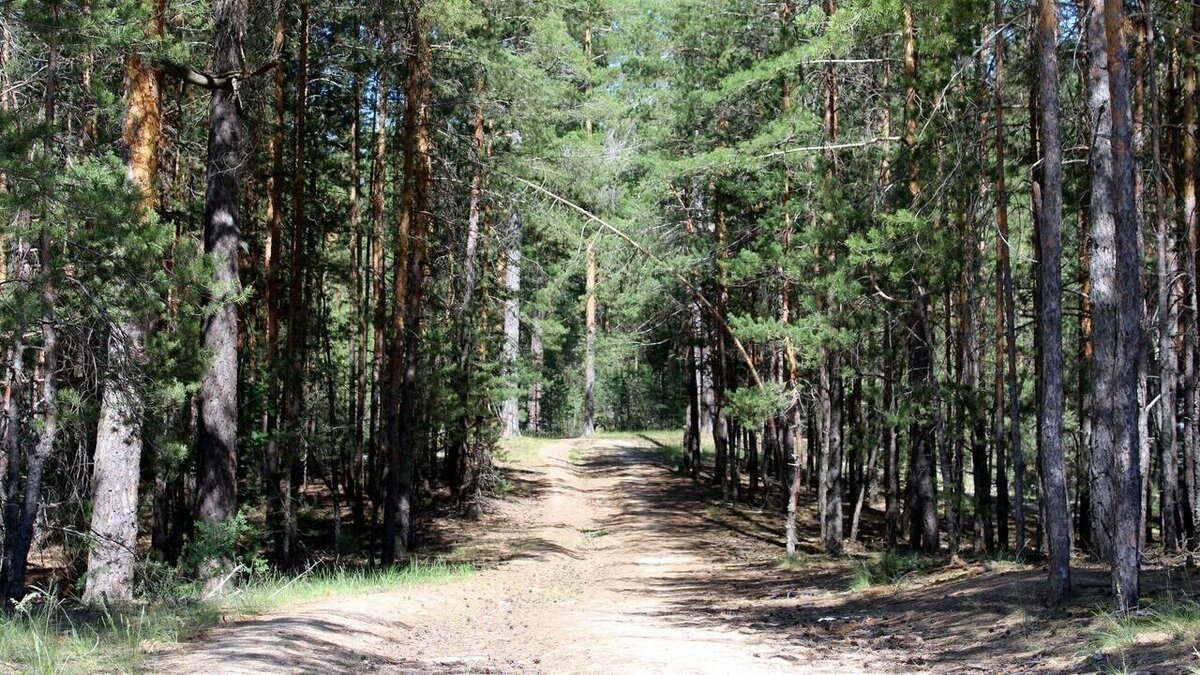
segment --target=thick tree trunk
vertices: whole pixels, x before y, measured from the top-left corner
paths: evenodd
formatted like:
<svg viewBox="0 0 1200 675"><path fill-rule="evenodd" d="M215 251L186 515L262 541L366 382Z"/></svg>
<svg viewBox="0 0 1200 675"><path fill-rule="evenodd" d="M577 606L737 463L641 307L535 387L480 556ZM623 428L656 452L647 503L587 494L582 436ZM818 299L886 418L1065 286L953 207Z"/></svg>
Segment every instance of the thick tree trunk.
<svg viewBox="0 0 1200 675"><path fill-rule="evenodd" d="M237 502L237 307L235 300L241 288L238 272L238 254L240 247L239 176L243 158L241 153L242 115L237 95L233 90L216 89L212 96L203 233L204 251L214 259L213 287L203 299L215 308L207 314L202 326L202 348L213 356L201 382L199 397L199 518L208 523L221 522L235 515ZM247 0L216 0L214 4L214 44L213 67L215 72L242 72ZM205 575L214 574L226 561L214 561Z"/></svg>
<svg viewBox="0 0 1200 675"><path fill-rule="evenodd" d="M82 599L86 604L125 603L132 599L137 533L137 503L142 445L142 420L143 408L135 371L143 359L144 335L140 321L133 316L109 328L107 377L103 389L93 461L91 536L88 558L88 573ZM160 127L159 76L157 71L144 63L140 55L132 53L126 57L126 108L122 138L128 157L126 165L130 181L140 191L142 215L147 217L156 206L157 151ZM162 13L152 5L147 35L156 36L162 33Z"/></svg>
<svg viewBox="0 0 1200 675"><path fill-rule="evenodd" d="M1122 615L1137 608L1139 593L1139 569L1142 507L1138 385L1138 362L1142 344L1141 326L1142 310L1140 270L1141 257L1138 243L1139 221L1135 196L1136 165L1134 156L1130 65L1124 24L1125 19L1120 0L1104 0L1104 10L1112 119L1112 137L1115 218L1118 313L1115 387L1114 480L1115 499L1112 582L1116 609Z"/></svg>
<svg viewBox="0 0 1200 675"><path fill-rule="evenodd" d="M790 475L788 494L787 511L785 524L786 544L786 555L790 558L794 558L796 554L798 541L797 524L799 505L799 495L801 487L802 467L799 460L801 455L798 445L793 451L790 465L780 468L786 472L782 475ZM790 469L790 474L786 473Z"/></svg>
<svg viewBox="0 0 1200 675"><path fill-rule="evenodd" d="M1117 300L1116 235L1114 216L1112 130L1103 0L1088 0L1087 29L1088 63L1088 106L1092 128L1090 143L1090 185L1089 224L1091 247L1089 258L1091 332L1093 348L1091 375L1092 420L1089 471L1090 540L1093 554L1100 559L1111 559L1113 540L1114 488L1113 459L1120 422L1116 416L1116 396L1118 382L1117 353Z"/></svg>
<svg viewBox="0 0 1200 675"><path fill-rule="evenodd" d="M1057 55L1058 19L1053 0L1039 0L1037 26L1041 115L1041 140L1043 167L1041 194L1039 279L1042 301L1039 326L1041 345L1039 375L1042 381L1040 437L1045 527L1050 557L1049 578L1049 600L1051 605L1060 605L1070 593L1070 519L1063 446L1063 375L1061 262L1062 250L1062 162L1059 129L1059 80ZM1035 207L1038 201L1035 187Z"/></svg>
<svg viewBox="0 0 1200 675"><path fill-rule="evenodd" d="M389 356L391 401L398 403L398 410L388 410L389 471L384 519L384 535L381 561L385 566L404 559L409 552L417 433L415 429L417 371L420 359L419 340L425 270L425 242L432 215L429 210L429 192L432 170L432 143L429 126L432 58L423 4L417 2L412 8L412 26L406 88L405 153L404 186L396 238L400 243L393 279L393 341Z"/></svg>

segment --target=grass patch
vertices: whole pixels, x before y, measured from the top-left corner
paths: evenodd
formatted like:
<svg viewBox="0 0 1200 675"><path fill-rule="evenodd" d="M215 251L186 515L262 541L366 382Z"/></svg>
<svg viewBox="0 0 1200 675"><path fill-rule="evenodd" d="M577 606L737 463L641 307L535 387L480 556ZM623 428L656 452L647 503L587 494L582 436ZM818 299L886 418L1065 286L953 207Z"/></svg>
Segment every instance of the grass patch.
<svg viewBox="0 0 1200 675"><path fill-rule="evenodd" d="M596 438L610 438L616 440L628 440L632 438L647 442L647 450L665 462L677 467L681 465L683 450L682 446L683 434L682 429L665 429L634 432L605 432L598 434ZM715 447L712 440L711 434L703 434L701 441L701 453L702 463L710 462L715 455Z"/></svg>
<svg viewBox="0 0 1200 675"><path fill-rule="evenodd" d="M329 597L377 592L442 582L470 574L472 569L465 565L455 565L439 562L416 562L402 568L379 570L336 568L317 571L296 577L277 576L258 579L219 599L207 602L185 600L147 603L117 612L88 609L70 600L61 599L54 588L35 590L11 613L0 617L0 671L45 674L106 672L137 673L145 653L194 638L199 632L230 618L243 618L258 615L293 603Z"/></svg>
<svg viewBox="0 0 1200 675"><path fill-rule="evenodd" d="M885 585L897 585L905 579L925 572L927 562L917 553L907 553L888 550L873 560L861 561L855 565L850 583L850 590L860 592L873 587Z"/></svg>
<svg viewBox="0 0 1200 675"><path fill-rule="evenodd" d="M519 436L501 439L496 451L496 459L503 462L516 465L526 465L535 464L541 461L543 448L548 445L559 441L555 439L533 436Z"/></svg>
<svg viewBox="0 0 1200 675"><path fill-rule="evenodd" d="M1104 613L1091 639L1094 648L1102 652L1120 654L1136 647L1175 644L1182 648L1194 646L1200 639L1200 602L1188 600L1161 602L1144 609L1132 616L1122 618L1110 613Z"/></svg>

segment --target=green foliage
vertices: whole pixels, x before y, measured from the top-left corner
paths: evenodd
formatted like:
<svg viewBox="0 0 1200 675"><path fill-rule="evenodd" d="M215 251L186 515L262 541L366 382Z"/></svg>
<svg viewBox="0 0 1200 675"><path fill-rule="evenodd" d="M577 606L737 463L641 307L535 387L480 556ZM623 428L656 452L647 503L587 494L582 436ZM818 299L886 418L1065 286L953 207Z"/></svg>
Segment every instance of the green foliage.
<svg viewBox="0 0 1200 675"><path fill-rule="evenodd" d="M786 409L790 402L781 384L774 381L764 382L764 388L750 387L732 389L726 392L731 417L746 427L753 428L760 426L770 419L777 417Z"/></svg>
<svg viewBox="0 0 1200 675"><path fill-rule="evenodd" d="M890 549L880 554L876 559L859 561L854 568L849 590L862 591L873 586L898 584L904 579L914 574L922 574L929 562L916 553L904 553Z"/></svg>
<svg viewBox="0 0 1200 675"><path fill-rule="evenodd" d="M259 555L257 545L261 535L258 528L249 522L244 508L234 516L222 521L197 521L196 526L196 536L184 544L181 560L182 568L191 579L200 578L205 564L214 561L232 561L244 569L243 578L258 578L268 571L267 561Z"/></svg>
<svg viewBox="0 0 1200 675"><path fill-rule="evenodd" d="M1115 654L1127 654L1133 649L1153 644L1159 645L1170 644L1180 647L1195 645L1200 638L1200 603L1193 600L1160 601L1129 616L1119 617L1107 611L1100 615L1098 625L1092 630L1091 641L1096 649Z"/></svg>

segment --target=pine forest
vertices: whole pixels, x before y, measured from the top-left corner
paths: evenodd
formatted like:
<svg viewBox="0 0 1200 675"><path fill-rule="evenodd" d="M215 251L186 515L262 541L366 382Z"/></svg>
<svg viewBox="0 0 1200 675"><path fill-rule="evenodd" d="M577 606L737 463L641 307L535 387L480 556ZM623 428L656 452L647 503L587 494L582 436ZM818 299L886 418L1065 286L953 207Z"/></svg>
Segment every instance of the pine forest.
<svg viewBox="0 0 1200 675"><path fill-rule="evenodd" d="M850 673L1200 673L1200 216L1197 212L1200 0L0 0L0 669L9 672Z"/></svg>

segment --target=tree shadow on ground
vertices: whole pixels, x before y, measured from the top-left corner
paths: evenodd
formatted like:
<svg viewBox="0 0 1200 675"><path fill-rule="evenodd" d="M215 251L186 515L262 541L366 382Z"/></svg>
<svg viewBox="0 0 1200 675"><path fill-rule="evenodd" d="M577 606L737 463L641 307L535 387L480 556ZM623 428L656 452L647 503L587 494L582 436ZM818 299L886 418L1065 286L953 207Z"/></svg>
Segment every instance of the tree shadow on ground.
<svg viewBox="0 0 1200 675"><path fill-rule="evenodd" d="M730 508L713 488L672 473L654 450L616 444L591 452L578 461L580 473L618 481L620 508L603 526L614 532L641 532L662 543L668 554L699 556L712 564L684 575L665 570L660 574L619 580L621 592L653 594L656 619L675 625L730 629L764 635L771 642L821 655L856 650L876 654L878 669L948 673L1012 672L1033 673L1088 673L1126 667L1172 673L1197 664L1188 645L1165 641L1129 650L1118 664L1098 655L1083 634L1095 630L1102 608L1108 605L1108 573L1094 565L1074 570L1075 595L1067 607L1053 611L1045 609L1045 569L980 562L941 566L882 586L850 591L856 566L867 564L862 556L827 557L813 538L802 538L799 558L789 566L782 566L783 514L749 507ZM1143 572L1143 593L1151 599L1169 590L1178 594L1180 583L1159 569ZM812 498L804 500L799 529L805 534L820 530Z"/></svg>

